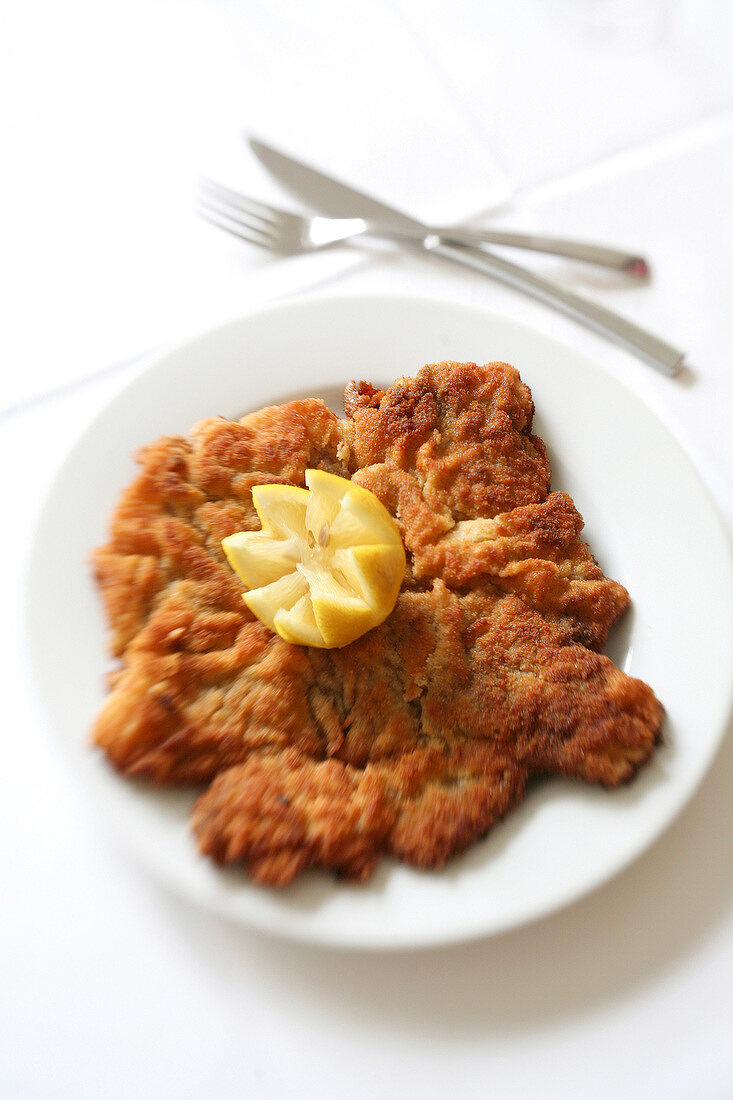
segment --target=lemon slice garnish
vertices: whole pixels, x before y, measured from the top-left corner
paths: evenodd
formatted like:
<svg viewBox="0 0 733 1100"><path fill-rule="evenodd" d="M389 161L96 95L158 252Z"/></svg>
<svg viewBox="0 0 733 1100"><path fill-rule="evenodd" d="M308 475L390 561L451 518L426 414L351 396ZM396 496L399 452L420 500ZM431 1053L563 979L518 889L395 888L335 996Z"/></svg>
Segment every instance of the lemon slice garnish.
<svg viewBox="0 0 733 1100"><path fill-rule="evenodd" d="M251 611L272 630L290 643L328 648L345 646L383 621L394 607L405 571L405 553L397 525L374 494L348 480L320 470L306 470L306 489L280 484L254 486L251 497L262 526L261 532L237 532L221 542L231 567L249 590L242 597Z"/></svg>

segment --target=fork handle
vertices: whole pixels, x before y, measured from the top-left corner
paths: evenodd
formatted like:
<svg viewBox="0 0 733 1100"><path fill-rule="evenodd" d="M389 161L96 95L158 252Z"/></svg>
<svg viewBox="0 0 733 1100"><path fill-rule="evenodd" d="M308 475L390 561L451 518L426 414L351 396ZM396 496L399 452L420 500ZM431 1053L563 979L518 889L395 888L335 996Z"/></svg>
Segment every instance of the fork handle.
<svg viewBox="0 0 733 1100"><path fill-rule="evenodd" d="M453 226L432 229L447 242L475 246L485 244L496 244L561 256L627 272L638 277L648 277L650 270L647 261L641 256L606 246L572 239L535 234L489 229L473 229Z"/></svg>
<svg viewBox="0 0 733 1100"><path fill-rule="evenodd" d="M674 376L682 366L684 354L659 338L615 313L486 250L444 243L437 237L427 237L422 246L428 251L479 271L524 293L554 308L619 345L667 376Z"/></svg>

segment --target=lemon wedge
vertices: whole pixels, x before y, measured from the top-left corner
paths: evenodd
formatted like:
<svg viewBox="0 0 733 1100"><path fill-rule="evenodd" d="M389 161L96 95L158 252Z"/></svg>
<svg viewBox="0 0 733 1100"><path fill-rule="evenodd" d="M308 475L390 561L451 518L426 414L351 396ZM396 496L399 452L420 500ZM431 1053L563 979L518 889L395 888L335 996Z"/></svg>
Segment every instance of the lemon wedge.
<svg viewBox="0 0 733 1100"><path fill-rule="evenodd" d="M383 621L394 607L405 571L405 553L397 525L374 494L348 480L320 470L306 470L306 489L280 484L256 485L252 490L253 502L262 526L260 531L235 533L221 542L230 565L248 589L243 596L246 605L264 623L289 643L327 648L344 647Z"/></svg>

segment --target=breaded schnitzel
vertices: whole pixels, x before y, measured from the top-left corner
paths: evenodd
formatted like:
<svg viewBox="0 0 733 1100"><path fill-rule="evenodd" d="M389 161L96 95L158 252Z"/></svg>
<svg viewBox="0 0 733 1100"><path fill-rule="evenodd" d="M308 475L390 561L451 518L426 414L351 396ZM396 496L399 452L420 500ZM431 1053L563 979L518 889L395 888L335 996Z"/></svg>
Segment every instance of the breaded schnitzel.
<svg viewBox="0 0 733 1100"><path fill-rule="evenodd" d="M188 437L163 437L140 452L141 473L123 495L113 516L109 543L94 554L94 565L112 631L112 651L121 661L92 735L119 771L160 783L211 783L194 805L192 823L201 851L222 863L239 862L256 881L283 886L306 867L321 866L364 881L383 854L423 867L437 867L480 837L522 798L529 777L553 773L612 786L629 779L653 753L664 711L648 686L624 674L598 651L629 601L625 588L605 577L581 538L582 520L567 493L552 492L545 445L531 432L534 409L530 391L510 365L434 364L382 391L363 383L348 385L343 420L313 399L263 409L236 422L218 418L201 422ZM251 486L273 481L303 486L305 470L314 466L351 479L374 493L397 520L407 553L407 570L397 603L384 623L341 650L290 646L251 616L219 544L225 536L260 527L251 499Z"/></svg>

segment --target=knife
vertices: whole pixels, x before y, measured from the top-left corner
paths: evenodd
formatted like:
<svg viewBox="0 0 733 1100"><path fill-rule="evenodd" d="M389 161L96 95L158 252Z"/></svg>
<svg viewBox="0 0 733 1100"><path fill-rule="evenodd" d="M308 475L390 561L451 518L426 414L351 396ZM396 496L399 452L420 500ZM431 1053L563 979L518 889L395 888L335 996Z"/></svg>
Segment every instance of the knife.
<svg viewBox="0 0 733 1100"><path fill-rule="evenodd" d="M317 194L320 207L332 216L352 217L356 216L378 222L391 229L423 238L426 227L409 216L297 161L254 138L249 138L249 144L262 163L281 180L288 181L292 190L302 195L307 189L313 195ZM469 245L496 244L552 254L596 264L644 278L650 275L649 266L643 257L613 248L570 239L511 231L487 229L476 229L460 226L431 226L430 231L444 240Z"/></svg>
<svg viewBox="0 0 733 1100"><path fill-rule="evenodd" d="M337 217L356 217L372 219L416 242L426 251L477 270L554 308L624 348L667 376L674 376L682 366L684 354L661 339L609 310L483 248L455 242L454 233L463 231L450 228L451 239L447 239L430 226L291 157L254 137L249 137L249 145L262 164L290 190L322 213Z"/></svg>

